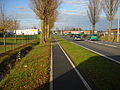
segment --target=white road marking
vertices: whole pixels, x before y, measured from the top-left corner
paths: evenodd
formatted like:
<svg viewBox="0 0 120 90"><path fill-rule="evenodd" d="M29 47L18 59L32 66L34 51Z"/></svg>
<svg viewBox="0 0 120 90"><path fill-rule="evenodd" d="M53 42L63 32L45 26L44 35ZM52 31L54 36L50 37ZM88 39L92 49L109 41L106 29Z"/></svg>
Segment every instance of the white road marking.
<svg viewBox="0 0 120 90"><path fill-rule="evenodd" d="M70 42L77 45L88 50L97 54L106 58L119 64L120 64L120 62L114 59L102 54L93 50L83 46L73 42Z"/></svg>
<svg viewBox="0 0 120 90"><path fill-rule="evenodd" d="M53 90L53 56L52 45L52 41L51 44L51 56L50 69L50 88L49 86L50 90Z"/></svg>
<svg viewBox="0 0 120 90"><path fill-rule="evenodd" d="M107 46L113 47L117 47L118 46L107 44L102 43L93 41L87 41L90 42L95 43Z"/></svg>
<svg viewBox="0 0 120 90"><path fill-rule="evenodd" d="M86 86L87 90L92 90L88 83L87 83L83 77L77 69L70 58L69 57L64 50L60 45L58 42L57 42L59 46L65 55L72 66L76 72L77 74L84 84Z"/></svg>

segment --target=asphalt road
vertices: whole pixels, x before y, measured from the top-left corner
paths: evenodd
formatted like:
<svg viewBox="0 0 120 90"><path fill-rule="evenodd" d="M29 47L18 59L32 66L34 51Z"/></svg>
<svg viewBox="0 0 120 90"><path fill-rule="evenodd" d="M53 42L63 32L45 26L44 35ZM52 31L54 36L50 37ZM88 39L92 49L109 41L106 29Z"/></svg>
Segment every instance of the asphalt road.
<svg viewBox="0 0 120 90"><path fill-rule="evenodd" d="M80 78L77 74L75 70L74 70L72 66L65 55L64 54L62 50L61 50L59 46L55 40L54 39L52 43L53 43L52 49L53 51L53 90L87 90L85 86Z"/></svg>
<svg viewBox="0 0 120 90"><path fill-rule="evenodd" d="M99 41L75 41L70 38L71 37L65 36L58 36L60 37L71 42L73 42L77 44L81 45L87 48L95 51L106 56L111 58L119 62L120 62L120 43L114 43Z"/></svg>

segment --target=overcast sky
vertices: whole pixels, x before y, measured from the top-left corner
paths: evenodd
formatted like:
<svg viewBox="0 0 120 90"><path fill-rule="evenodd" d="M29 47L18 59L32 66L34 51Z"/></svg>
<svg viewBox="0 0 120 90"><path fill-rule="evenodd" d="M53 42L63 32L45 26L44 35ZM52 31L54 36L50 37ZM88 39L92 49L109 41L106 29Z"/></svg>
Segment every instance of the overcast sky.
<svg viewBox="0 0 120 90"><path fill-rule="evenodd" d="M57 20L57 22L55 24L55 28L61 28L59 29L67 28L71 28L76 27L74 28L79 28L79 27L85 30L87 30L91 29L91 23L89 21L87 14L87 12L89 0L62 0L62 4L60 5L59 10L58 8L59 14ZM19 20L21 27L25 28L26 27L39 26L39 21L34 13L30 8L30 5L29 0L6 0L6 12L7 12L9 16L17 18ZM108 28L109 22L106 20L105 15L102 11L100 20L96 25L96 29L99 30L106 30ZM120 13L119 11L116 16L114 21L113 22L113 28L117 28L117 17L118 13Z"/></svg>

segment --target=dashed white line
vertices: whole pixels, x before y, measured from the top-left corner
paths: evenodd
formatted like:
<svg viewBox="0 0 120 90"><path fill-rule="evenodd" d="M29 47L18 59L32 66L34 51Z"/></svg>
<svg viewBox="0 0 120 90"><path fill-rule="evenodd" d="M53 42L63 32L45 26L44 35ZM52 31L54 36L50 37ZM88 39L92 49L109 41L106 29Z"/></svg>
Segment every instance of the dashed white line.
<svg viewBox="0 0 120 90"><path fill-rule="evenodd" d="M88 83L87 83L83 77L77 69L69 57L64 50L60 45L58 42L57 42L59 46L65 55L72 66L73 67L77 74L84 84L86 86L87 90L92 90Z"/></svg>
<svg viewBox="0 0 120 90"><path fill-rule="evenodd" d="M102 43L93 41L87 41L90 42L103 45L112 47L116 47L118 46L107 44Z"/></svg>

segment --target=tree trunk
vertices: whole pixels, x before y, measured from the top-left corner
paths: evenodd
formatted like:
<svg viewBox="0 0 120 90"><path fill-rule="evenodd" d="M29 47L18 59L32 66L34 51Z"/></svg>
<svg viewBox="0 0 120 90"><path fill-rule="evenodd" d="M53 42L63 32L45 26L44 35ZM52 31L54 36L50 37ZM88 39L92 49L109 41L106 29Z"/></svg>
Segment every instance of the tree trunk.
<svg viewBox="0 0 120 90"><path fill-rule="evenodd" d="M111 32L112 26L113 14L113 7L112 9L113 5L113 1L111 0L110 0L110 4L109 13L109 26L108 37L108 41L111 41Z"/></svg>
<svg viewBox="0 0 120 90"><path fill-rule="evenodd" d="M47 37L50 38L50 28L48 23L47 28Z"/></svg>
<svg viewBox="0 0 120 90"><path fill-rule="evenodd" d="M15 48L17 45L17 40L16 29L15 32Z"/></svg>
<svg viewBox="0 0 120 90"><path fill-rule="evenodd" d="M120 42L120 31L119 24L120 26L119 14L118 17L118 25L117 36L117 42ZM119 10L118 9L118 11L119 11Z"/></svg>
<svg viewBox="0 0 120 90"><path fill-rule="evenodd" d="M4 31L4 47L6 53L6 33Z"/></svg>
<svg viewBox="0 0 120 90"><path fill-rule="evenodd" d="M108 41L111 41L111 35L112 23L112 18L109 22L109 26L108 37Z"/></svg>
<svg viewBox="0 0 120 90"><path fill-rule="evenodd" d="M120 32L120 29L118 29L117 34L117 42L119 42L120 40L120 34L119 36Z"/></svg>
<svg viewBox="0 0 120 90"><path fill-rule="evenodd" d="M92 34L94 34L95 28L95 24L93 24L93 29Z"/></svg>
<svg viewBox="0 0 120 90"><path fill-rule="evenodd" d="M45 23L45 20L41 20L41 27L40 40L41 45L42 44L46 42L45 35L45 25L44 27Z"/></svg>
<svg viewBox="0 0 120 90"><path fill-rule="evenodd" d="M47 41L47 20L45 20L45 26L44 24L45 30L45 38Z"/></svg>

